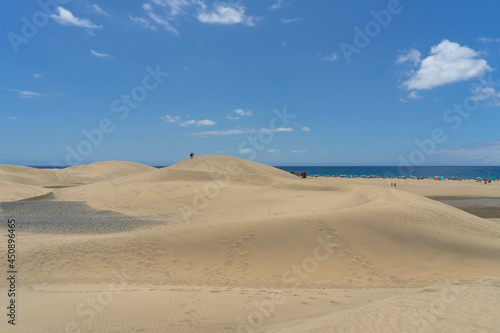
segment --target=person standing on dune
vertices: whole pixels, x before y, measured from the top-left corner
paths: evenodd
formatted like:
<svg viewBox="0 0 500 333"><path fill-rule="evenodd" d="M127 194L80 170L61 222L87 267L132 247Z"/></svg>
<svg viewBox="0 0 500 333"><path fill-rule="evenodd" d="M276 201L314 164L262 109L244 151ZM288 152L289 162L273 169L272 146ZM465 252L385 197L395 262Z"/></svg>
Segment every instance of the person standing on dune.
<svg viewBox="0 0 500 333"><path fill-rule="evenodd" d="M194 156L194 153L190 153L190 158L191 160Z"/></svg>

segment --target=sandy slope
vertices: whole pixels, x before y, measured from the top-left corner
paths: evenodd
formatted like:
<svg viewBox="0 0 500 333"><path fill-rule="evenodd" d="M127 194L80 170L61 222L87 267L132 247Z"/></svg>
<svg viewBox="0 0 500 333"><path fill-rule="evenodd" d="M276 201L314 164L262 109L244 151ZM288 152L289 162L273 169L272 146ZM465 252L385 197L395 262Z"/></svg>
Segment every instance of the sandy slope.
<svg viewBox="0 0 500 333"><path fill-rule="evenodd" d="M480 307L482 298L491 309L499 310L499 279L480 280L487 276L500 276L500 224L475 217L462 211L418 195L385 187L298 178L277 169L231 157L199 156L164 169L134 168L137 172L117 177L120 164L101 170L97 164L91 173L107 179L89 184L52 190L56 200L84 201L96 209L110 209L133 216L164 221L164 225L134 231L103 235L70 235L26 234L19 240L19 269L22 273L22 287L34 289L26 294L24 302L35 318L25 322L26 328L42 320L49 330L75 317L81 326L82 316L75 309L89 294L103 291L117 273L121 272L127 290L103 308L103 315L87 323L90 328L109 332L170 331L175 332L234 331L252 311L252 301L264 301L277 291L291 294L273 315L265 318L265 323L240 331L331 332L333 322L338 332L372 331L417 332L424 322L410 315L435 300L434 292L398 288L421 288L450 281L469 279L482 282L457 282L462 291L455 302L435 318L426 316L425 323L436 331L455 328L460 331L470 307ZM475 319L474 326L480 331L496 327L495 315L483 314ZM44 320L48 314L33 309L48 298L47 303L62 309L47 325ZM363 288L354 304L338 299L345 288ZM0 261L0 271L5 271L5 262ZM89 169L81 168L87 178ZM435 290L452 287L442 285ZM164 291L152 293L148 289Z"/></svg>
<svg viewBox="0 0 500 333"><path fill-rule="evenodd" d="M0 181L0 201L14 201L44 195L51 192L51 190L40 186L32 185L25 184L8 181Z"/></svg>
<svg viewBox="0 0 500 333"><path fill-rule="evenodd" d="M23 316L16 327L4 331L9 332L118 332L122 333L151 332L290 332L296 333L309 332L325 333L338 332L419 332L498 332L500 321L498 314L498 300L500 296L500 278L457 281L423 288L359 289L266 289L175 286L160 286L140 287L129 285L121 275L112 276L108 285L66 286L44 286L25 291L19 301L23 303Z"/></svg>
<svg viewBox="0 0 500 333"><path fill-rule="evenodd" d="M33 197L49 193L52 188L64 186L71 186L98 182L108 180L141 172L153 170L153 167L131 162L115 161L108 161L104 162L96 162L89 165L82 165L60 169L40 169L22 166L4 165L0 165L0 182L1 186L0 197L0 201L11 201Z"/></svg>

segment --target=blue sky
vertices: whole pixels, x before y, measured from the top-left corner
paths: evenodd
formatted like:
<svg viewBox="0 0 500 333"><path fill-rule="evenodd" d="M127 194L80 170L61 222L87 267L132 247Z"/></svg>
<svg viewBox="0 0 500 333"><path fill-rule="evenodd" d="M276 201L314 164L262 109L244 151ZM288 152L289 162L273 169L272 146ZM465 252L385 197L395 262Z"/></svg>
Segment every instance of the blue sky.
<svg viewBox="0 0 500 333"><path fill-rule="evenodd" d="M189 153L230 155L274 165L500 165L500 36L499 32L500 4L496 1L467 1L439 2L427 0L353 1L246 0L232 1L191 0L166 0L134 1L47 0L5 3L1 14L0 93L0 163L27 165L70 165L105 160L127 160L153 165L168 165L188 157Z"/></svg>

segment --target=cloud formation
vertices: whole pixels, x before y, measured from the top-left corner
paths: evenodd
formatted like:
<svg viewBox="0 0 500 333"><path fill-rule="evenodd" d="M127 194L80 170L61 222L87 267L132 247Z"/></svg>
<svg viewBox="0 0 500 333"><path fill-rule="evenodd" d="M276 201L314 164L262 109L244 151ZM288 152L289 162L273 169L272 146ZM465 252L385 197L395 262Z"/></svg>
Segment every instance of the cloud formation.
<svg viewBox="0 0 500 333"><path fill-rule="evenodd" d="M203 23L214 24L230 25L237 24L245 24L249 26L255 25L255 17L247 17L245 14L245 9L242 5L238 5L224 4L220 3L218 4L214 4L212 10L207 10L207 8L204 4L197 17L199 21Z"/></svg>
<svg viewBox="0 0 500 333"><path fill-rule="evenodd" d="M330 54L325 56L322 56L322 61L326 61L330 62L338 60L338 57L336 53L334 52Z"/></svg>
<svg viewBox="0 0 500 333"><path fill-rule="evenodd" d="M216 122L211 120L205 119L203 120L189 120L184 122L179 125L185 127L192 125L201 126L212 126L216 124Z"/></svg>
<svg viewBox="0 0 500 333"><path fill-rule="evenodd" d="M418 94L418 92L414 90L413 92L412 90L408 96L408 98L413 99L421 99L422 97L422 96Z"/></svg>
<svg viewBox="0 0 500 333"><path fill-rule="evenodd" d="M447 40L443 40L440 44L436 45L431 48L431 55L421 61L420 67L416 72L412 72L410 79L404 82L403 86L410 90L424 90L456 82L468 80L472 78L482 76L486 72L491 70L485 59L478 59L480 53L473 50L466 46L461 46L457 43L451 42Z"/></svg>
<svg viewBox="0 0 500 333"><path fill-rule="evenodd" d="M165 115L160 117L163 123L172 123L176 122L180 120L180 118L179 116L175 116L173 117L169 115Z"/></svg>
<svg viewBox="0 0 500 333"><path fill-rule="evenodd" d="M95 4L92 4L91 6L95 13L96 12L98 14L103 15L107 15L109 14L105 12L105 11L101 9L99 5Z"/></svg>
<svg viewBox="0 0 500 333"><path fill-rule="evenodd" d="M75 26L90 29L95 29L102 28L102 25L98 26L93 23L88 19L81 19L76 17L68 10L60 6L56 8L57 14L50 15L50 17L60 24L68 26Z"/></svg>
<svg viewBox="0 0 500 333"><path fill-rule="evenodd" d="M210 8L206 5L204 0L152 0L142 5L146 15L145 17L128 16L133 21L141 25L146 29L155 30L159 27L175 34L179 34L175 24L178 19L186 14L193 15L199 22L207 24L216 24L225 25L242 24L253 26L258 19L254 17L245 15L245 7L240 4L235 4L219 2L214 3Z"/></svg>
<svg viewBox="0 0 500 333"><path fill-rule="evenodd" d="M473 96L470 98L473 100L482 101L486 102L486 106L500 106L500 91L495 90L495 88L491 87L485 87L477 86L472 89Z"/></svg>
<svg viewBox="0 0 500 333"><path fill-rule="evenodd" d="M493 38L485 37L481 37L477 40L481 42L488 43L494 42L496 43L500 42L500 38Z"/></svg>
<svg viewBox="0 0 500 333"><path fill-rule="evenodd" d="M17 89L8 89L11 91L16 92L18 93L18 97L29 99L44 97L47 97L47 95L30 91L25 91Z"/></svg>
<svg viewBox="0 0 500 333"><path fill-rule="evenodd" d="M194 133L190 133L190 135L197 136L219 136L236 135L249 133L253 133L258 132L254 129L230 129L232 130L212 131L198 132Z"/></svg>
<svg viewBox="0 0 500 333"><path fill-rule="evenodd" d="M405 54L401 55L397 58L396 63L401 64L408 62L414 63L412 64L416 66L421 62L421 52L415 49L411 49Z"/></svg>
<svg viewBox="0 0 500 333"><path fill-rule="evenodd" d="M217 131L210 131L190 133L190 135L197 136L203 136L201 137L210 136L220 136L235 135L253 133L260 133L291 132L295 131L291 128L285 128L281 127L276 129L262 128L258 130L253 128L247 129L236 128L236 129Z"/></svg>
<svg viewBox="0 0 500 333"><path fill-rule="evenodd" d="M292 18L288 19L282 18L281 21L281 23L286 24L295 23L303 20L303 18Z"/></svg>
<svg viewBox="0 0 500 333"><path fill-rule="evenodd" d="M96 57L101 58L114 59L114 57L106 53L100 53L91 49L90 50L91 55L95 56Z"/></svg>
<svg viewBox="0 0 500 333"><path fill-rule="evenodd" d="M287 7L290 5L285 1L287 0L276 0L274 4L269 7L270 10L275 10Z"/></svg>
<svg viewBox="0 0 500 333"><path fill-rule="evenodd" d="M235 115L234 116L230 115L226 116L227 119L233 120L237 120L241 118L242 117L248 117L252 115L252 110L244 111L246 110L241 109L237 109L231 112Z"/></svg>

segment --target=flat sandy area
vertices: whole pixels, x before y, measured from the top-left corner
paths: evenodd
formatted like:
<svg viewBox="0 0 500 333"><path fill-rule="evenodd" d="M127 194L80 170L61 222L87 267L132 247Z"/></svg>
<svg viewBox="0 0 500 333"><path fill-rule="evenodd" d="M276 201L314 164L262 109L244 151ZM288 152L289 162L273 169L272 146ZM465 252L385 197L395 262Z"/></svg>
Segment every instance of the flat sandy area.
<svg viewBox="0 0 500 333"><path fill-rule="evenodd" d="M0 242L0 304L5 313L0 323L0 332L500 332L500 216L496 214L500 197L500 181L487 186L472 181L398 180L396 189L390 187L391 180L376 179L300 178L268 166L226 156L197 156L161 170L131 162L108 161L57 170L42 170L16 166L0 165L0 219L2 224ZM8 298L7 219L15 219L16 229L15 290L16 326L8 324L7 307L12 296ZM475 216L465 210L479 208ZM479 217L489 208L488 219Z"/></svg>

